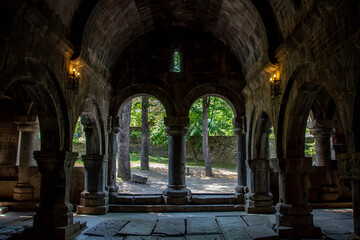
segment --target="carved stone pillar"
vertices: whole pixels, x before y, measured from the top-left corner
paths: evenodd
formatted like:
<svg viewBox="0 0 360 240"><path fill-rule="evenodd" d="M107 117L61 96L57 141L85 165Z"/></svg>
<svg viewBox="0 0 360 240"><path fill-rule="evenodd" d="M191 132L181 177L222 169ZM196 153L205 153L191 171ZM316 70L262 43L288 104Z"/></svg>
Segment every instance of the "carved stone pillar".
<svg viewBox="0 0 360 240"><path fill-rule="evenodd" d="M34 151L34 157L37 162L39 170L41 174L41 181L40 204L37 205L36 214L34 218L34 229L36 234L40 236L46 236L46 239L66 239L74 235L78 227L75 226L73 222L73 205L69 202L70 182L70 175L77 157L78 153L61 151L53 151L49 152L39 151Z"/></svg>
<svg viewBox="0 0 360 240"><path fill-rule="evenodd" d="M316 160L316 164L319 166L328 166L330 165L329 161L331 160L330 138L332 133L333 133L333 128L335 127L335 123L333 120L319 119L308 123L308 128L310 129L310 133L314 136L315 140Z"/></svg>
<svg viewBox="0 0 360 240"><path fill-rule="evenodd" d="M166 117L165 119L166 131L169 136L168 153L169 162L168 169L168 187L163 191L164 199L167 204L188 204L191 192L186 186L185 179L185 171L186 151L186 147L185 136L188 131L189 118L185 117Z"/></svg>
<svg viewBox="0 0 360 240"><path fill-rule="evenodd" d="M108 156L102 155L90 154L92 155L83 155L82 158L84 163L85 169L85 190L81 193L81 197L80 204L77 208L77 213L83 214L102 215L107 213L109 208L108 204L109 200L108 194L105 190L104 174L105 168L105 163L104 159Z"/></svg>
<svg viewBox="0 0 360 240"><path fill-rule="evenodd" d="M108 155L109 153L108 160L108 186L109 194L115 194L118 192L119 188L117 185L116 180L116 157L118 145L117 139L118 139L117 135L119 132L119 117L117 116L109 116L108 119Z"/></svg>
<svg viewBox="0 0 360 240"><path fill-rule="evenodd" d="M242 204L244 204L244 190L246 185L245 174L245 163L246 153L245 140L246 136L245 125L245 118L244 116L242 117L237 117L233 119L234 134L236 135L237 145L237 171L238 175L237 176L237 186L235 187L235 191L237 199L237 203Z"/></svg>
<svg viewBox="0 0 360 240"><path fill-rule="evenodd" d="M20 132L20 137L19 166L18 181L14 189L13 199L20 201L33 201L33 187L29 183L29 166L36 166L36 162L33 158L33 153L36 149L38 140L37 135L39 131L39 124L36 122L18 122L18 129Z"/></svg>
<svg viewBox="0 0 360 240"><path fill-rule="evenodd" d="M270 184L269 171L270 173L269 160L267 159L255 159L251 160L247 160L247 164L251 170L251 177L250 192L246 194L246 204L245 208L248 213L275 213L275 208L273 205L273 197L270 191Z"/></svg>
<svg viewBox="0 0 360 240"><path fill-rule="evenodd" d="M307 196L306 177L311 169L313 159L304 157L293 157L295 158L271 159L270 164L273 171L279 173L279 183L280 201L276 206L276 229L281 238L302 238L321 237L321 229L313 225L313 217L311 213L312 209L308 203Z"/></svg>
<svg viewBox="0 0 360 240"><path fill-rule="evenodd" d="M353 153L337 154L338 160L338 167L340 175L340 178L347 180L351 180L352 186L352 192L353 210L354 230L354 234L349 235L349 239L360 239L360 152L356 152L358 153Z"/></svg>

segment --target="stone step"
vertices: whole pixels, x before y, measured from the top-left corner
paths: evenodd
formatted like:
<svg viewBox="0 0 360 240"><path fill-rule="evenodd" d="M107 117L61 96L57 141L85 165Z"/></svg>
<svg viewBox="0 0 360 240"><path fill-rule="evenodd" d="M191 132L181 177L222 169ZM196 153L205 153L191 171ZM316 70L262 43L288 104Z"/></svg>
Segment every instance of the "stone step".
<svg viewBox="0 0 360 240"><path fill-rule="evenodd" d="M228 211L244 211L244 205L236 204L224 204L202 205L162 205L138 205L118 204L109 204L109 212L205 212Z"/></svg>
<svg viewBox="0 0 360 240"><path fill-rule="evenodd" d="M237 197L233 194L229 195L214 195L216 194L208 195L202 194L200 195L196 194L195 196L195 194L191 196L191 203L194 204L235 204L237 199L235 198Z"/></svg>

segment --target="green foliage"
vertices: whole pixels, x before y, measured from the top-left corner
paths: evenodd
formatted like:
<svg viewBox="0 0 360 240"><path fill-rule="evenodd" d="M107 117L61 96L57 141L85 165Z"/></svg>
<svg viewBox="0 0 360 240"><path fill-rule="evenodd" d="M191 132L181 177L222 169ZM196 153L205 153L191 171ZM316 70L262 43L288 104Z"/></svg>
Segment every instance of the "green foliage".
<svg viewBox="0 0 360 240"><path fill-rule="evenodd" d="M76 124L74 133L73 138L73 142L76 143L84 143L85 141L85 136L83 128L83 125L81 123L81 119L80 116Z"/></svg>
<svg viewBox="0 0 360 240"><path fill-rule="evenodd" d="M208 118L208 131L210 136L215 136L219 135L224 136L233 136L233 127L232 122L234 115L232 110L228 103L224 100L218 97L214 97L210 97L210 102ZM202 136L202 99L198 99L192 106L189 113L190 121L190 130L188 136Z"/></svg>
<svg viewBox="0 0 360 240"><path fill-rule="evenodd" d="M180 67L181 69L180 62L180 55L179 51L175 51L174 54L174 72L179 72L181 71Z"/></svg>
<svg viewBox="0 0 360 240"><path fill-rule="evenodd" d="M306 137L310 135L310 129L306 127L305 141L305 156L308 157L313 157L313 159L316 155L315 145L315 141L314 138Z"/></svg>
<svg viewBox="0 0 360 240"><path fill-rule="evenodd" d="M150 142L153 144L167 144L168 137L165 131L164 117L166 117L166 112L164 107L159 100L151 97L149 99L148 119L150 127ZM142 106L142 97L137 97L132 99L131 120L130 127L136 127L140 128L140 131L132 131L131 136L135 138L140 139L141 138Z"/></svg>

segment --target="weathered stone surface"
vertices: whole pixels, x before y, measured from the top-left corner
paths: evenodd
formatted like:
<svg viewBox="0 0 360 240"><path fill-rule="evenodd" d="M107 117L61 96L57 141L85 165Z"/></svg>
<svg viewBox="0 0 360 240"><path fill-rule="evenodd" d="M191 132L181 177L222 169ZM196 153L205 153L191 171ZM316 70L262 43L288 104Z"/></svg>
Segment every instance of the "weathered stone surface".
<svg viewBox="0 0 360 240"><path fill-rule="evenodd" d="M220 233L220 230L216 222L214 217L188 217L187 220L187 232L189 235L196 234L216 234Z"/></svg>
<svg viewBox="0 0 360 240"><path fill-rule="evenodd" d="M147 221L141 220L137 220L133 219L135 220L130 220L130 222L118 232L118 235L145 235L143 236L149 235L151 234L157 222L156 220L145 220Z"/></svg>
<svg viewBox="0 0 360 240"><path fill-rule="evenodd" d="M252 239L256 240L260 240L260 239L264 240L279 239L280 239L278 235L271 229L266 225L262 224L264 225L256 225L247 227L244 229L248 232Z"/></svg>
<svg viewBox="0 0 360 240"><path fill-rule="evenodd" d="M185 219L181 218L177 218L173 219L159 219L154 231L153 234L164 234L167 236L180 236L185 235Z"/></svg>
<svg viewBox="0 0 360 240"><path fill-rule="evenodd" d="M190 235L186 236L186 240L224 240L223 236L220 234L210 234L208 235Z"/></svg>
<svg viewBox="0 0 360 240"><path fill-rule="evenodd" d="M240 216L228 216L226 217L216 217L216 219L226 240L232 240L239 239L250 240L252 239L248 233L248 232L243 228L248 226L247 225Z"/></svg>
<svg viewBox="0 0 360 240"><path fill-rule="evenodd" d="M272 225L268 217L264 216L254 215L245 215L241 217L243 218L243 219L246 223L249 226L264 225L264 224L271 228L272 228Z"/></svg>
<svg viewBox="0 0 360 240"><path fill-rule="evenodd" d="M128 221L115 219L111 219L113 220L106 220L98 224L87 231L86 232L85 234L88 235L106 237L111 237L115 236L124 225L128 223Z"/></svg>

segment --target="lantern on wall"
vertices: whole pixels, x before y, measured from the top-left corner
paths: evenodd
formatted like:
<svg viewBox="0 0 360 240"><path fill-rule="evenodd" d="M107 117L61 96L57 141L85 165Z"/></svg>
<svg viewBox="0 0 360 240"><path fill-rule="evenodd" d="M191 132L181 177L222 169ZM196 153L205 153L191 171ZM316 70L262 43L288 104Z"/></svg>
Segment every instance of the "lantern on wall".
<svg viewBox="0 0 360 240"><path fill-rule="evenodd" d="M280 85L281 81L278 76L279 75L274 74L273 77L270 78L271 95L272 100L273 99L277 96L281 95L281 89Z"/></svg>
<svg viewBox="0 0 360 240"><path fill-rule="evenodd" d="M71 73L68 73L68 88L74 90L76 94L77 92L78 94L79 88L80 72L75 70L77 69L75 67L73 68Z"/></svg>

